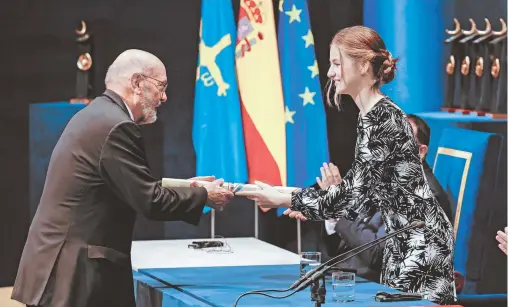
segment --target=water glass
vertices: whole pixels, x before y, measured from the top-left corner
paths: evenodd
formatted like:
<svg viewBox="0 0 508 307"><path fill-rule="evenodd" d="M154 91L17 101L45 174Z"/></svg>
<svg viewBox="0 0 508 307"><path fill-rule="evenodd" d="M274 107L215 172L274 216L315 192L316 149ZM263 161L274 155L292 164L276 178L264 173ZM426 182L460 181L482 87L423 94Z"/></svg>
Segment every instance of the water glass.
<svg viewBox="0 0 508 307"><path fill-rule="evenodd" d="M300 277L304 276L307 272L320 265L321 263L321 253L319 252L301 252L300 255Z"/></svg>
<svg viewBox="0 0 508 307"><path fill-rule="evenodd" d="M338 302L351 302L355 300L355 273L349 272L332 272L332 297L333 301Z"/></svg>

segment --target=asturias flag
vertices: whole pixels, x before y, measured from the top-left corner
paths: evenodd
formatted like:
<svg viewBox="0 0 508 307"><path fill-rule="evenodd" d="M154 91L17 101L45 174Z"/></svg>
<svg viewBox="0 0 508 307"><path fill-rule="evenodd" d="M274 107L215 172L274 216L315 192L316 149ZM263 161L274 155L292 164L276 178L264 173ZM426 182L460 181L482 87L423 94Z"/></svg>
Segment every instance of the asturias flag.
<svg viewBox="0 0 508 307"><path fill-rule="evenodd" d="M279 8L278 46L285 106L287 179L287 186L306 187L316 183L316 177L320 176L320 166L329 159L327 135L326 120L319 78L319 74L314 47L314 42L306 0L295 0L291 1L281 1Z"/></svg>
<svg viewBox="0 0 508 307"><path fill-rule="evenodd" d="M234 182L243 183L247 181L247 167L239 96L236 76L234 55L235 49L236 29L231 0L202 0L202 8L199 50L195 96L193 131L193 140L197 163L196 172L197 176L214 175L218 178L223 178L227 182ZM209 211L209 207L205 207L205 212Z"/></svg>

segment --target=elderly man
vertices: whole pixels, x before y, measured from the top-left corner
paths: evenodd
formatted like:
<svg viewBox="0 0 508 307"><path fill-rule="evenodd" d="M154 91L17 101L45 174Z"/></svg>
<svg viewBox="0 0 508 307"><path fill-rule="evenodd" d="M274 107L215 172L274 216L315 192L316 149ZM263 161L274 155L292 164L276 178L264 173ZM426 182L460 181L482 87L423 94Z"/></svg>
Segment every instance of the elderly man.
<svg viewBox="0 0 508 307"><path fill-rule="evenodd" d="M143 142L138 125L152 123L156 120L156 108L167 99L165 92L167 85L166 72L163 63L154 55L138 50L127 50L118 56L108 70L105 81L107 90L70 120L53 151L41 200L30 228L13 290L12 298L30 306L72 307L135 306L130 256L132 236L136 213L140 213L153 220L181 220L194 224L198 223L205 204L220 210L234 195L223 187L220 179L204 187L198 187L166 189L151 174L147 161Z"/></svg>

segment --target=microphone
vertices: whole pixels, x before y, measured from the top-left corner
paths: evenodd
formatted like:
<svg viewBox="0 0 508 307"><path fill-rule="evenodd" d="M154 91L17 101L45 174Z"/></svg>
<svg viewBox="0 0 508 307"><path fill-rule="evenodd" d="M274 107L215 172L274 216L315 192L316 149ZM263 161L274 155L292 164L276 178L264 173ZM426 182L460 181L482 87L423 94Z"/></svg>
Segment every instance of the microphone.
<svg viewBox="0 0 508 307"><path fill-rule="evenodd" d="M425 227L425 222L421 221L413 221L411 224L389 234L360 246L333 258L311 270L285 290L255 290L244 293L238 297L233 306L235 307L241 298L250 294L261 295L278 299L286 298L304 289L311 284L322 278L325 273L336 264L345 261L374 246L391 238L408 230ZM280 297L272 296L263 292L276 292L281 293L293 290L293 291L287 295ZM343 256L350 254L349 256L345 257Z"/></svg>
<svg viewBox="0 0 508 307"><path fill-rule="evenodd" d="M306 273L306 274L290 286L286 291L293 290L297 288L296 293L297 292L303 289L313 282L317 280L323 276L332 266L336 264L347 260L376 245L402 233L408 230L425 227L425 223L422 221L415 221L411 223L411 224L391 233L375 240L362 245L358 247L339 255L331 259ZM344 258L342 258L349 254L351 254Z"/></svg>

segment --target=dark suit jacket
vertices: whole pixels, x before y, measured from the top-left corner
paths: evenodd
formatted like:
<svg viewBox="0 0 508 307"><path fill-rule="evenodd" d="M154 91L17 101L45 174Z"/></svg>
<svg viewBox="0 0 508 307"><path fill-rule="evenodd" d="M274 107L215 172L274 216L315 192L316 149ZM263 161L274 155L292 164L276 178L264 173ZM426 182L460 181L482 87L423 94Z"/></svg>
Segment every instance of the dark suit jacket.
<svg viewBox="0 0 508 307"><path fill-rule="evenodd" d="M38 208L31 225L20 263L11 298L26 304L56 307L90 307L135 306L130 255L132 236L136 213L140 213L153 220L183 220L194 224L198 223L207 198L206 188L180 188L170 189L162 188L157 180L152 177L147 163L143 141L139 127L130 119L127 108L120 97L108 89L103 95L97 98L70 120L54 149L49 165L44 188Z"/></svg>
<svg viewBox="0 0 508 307"><path fill-rule="evenodd" d="M453 226L454 222L452 218L452 211L450 202L448 196L439 183L436 177L434 176L433 171L429 165L424 160L423 165L424 173L431 190L434 196L444 211L446 215L452 224Z"/></svg>
<svg viewBox="0 0 508 307"><path fill-rule="evenodd" d="M368 218L351 221L344 218L338 220L335 227L336 233L329 235L325 233L323 238L327 247L327 253L333 257L346 252L356 247L374 240L385 235L385 230L381 215L378 211L374 215ZM339 268L355 269L358 276L376 282L380 282L380 277L382 257L383 253L384 243L380 243L372 248L365 251L337 265Z"/></svg>

